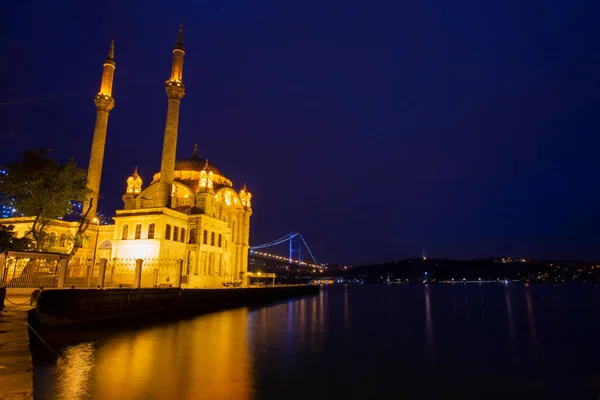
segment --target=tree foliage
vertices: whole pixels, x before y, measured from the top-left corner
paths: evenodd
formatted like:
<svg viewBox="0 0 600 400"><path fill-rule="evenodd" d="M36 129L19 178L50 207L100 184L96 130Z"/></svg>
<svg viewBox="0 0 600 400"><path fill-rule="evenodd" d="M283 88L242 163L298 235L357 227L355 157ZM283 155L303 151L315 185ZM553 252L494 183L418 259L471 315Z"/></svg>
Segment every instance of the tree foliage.
<svg viewBox="0 0 600 400"><path fill-rule="evenodd" d="M14 225L0 225L0 254L10 250L15 251L25 251L31 249L33 246L32 238L26 237L19 238L15 237L14 229Z"/></svg>
<svg viewBox="0 0 600 400"><path fill-rule="evenodd" d="M50 221L72 213L72 201L84 201L92 192L86 188L86 181L87 171L77 166L73 158L64 164L60 164L49 157L50 149L40 149L36 151L24 151L22 160L9 163L5 165L6 174L0 181L0 192L4 194L5 201L12 201L20 214L34 218L31 234L34 241L36 250L42 250L46 241L45 228Z"/></svg>

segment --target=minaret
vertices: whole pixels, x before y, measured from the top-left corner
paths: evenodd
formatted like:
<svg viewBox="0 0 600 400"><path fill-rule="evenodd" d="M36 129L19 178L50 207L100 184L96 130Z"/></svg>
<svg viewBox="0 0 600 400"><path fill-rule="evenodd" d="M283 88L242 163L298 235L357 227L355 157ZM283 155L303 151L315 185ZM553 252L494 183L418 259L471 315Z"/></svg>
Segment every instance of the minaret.
<svg viewBox="0 0 600 400"><path fill-rule="evenodd" d="M168 105L162 155L161 164L160 187L159 185L160 206L170 206L175 164L180 101L185 95L184 85L182 81L183 61L185 53L183 45L183 29L180 24L178 41L173 50L173 55L172 70L170 79L165 82L165 86L168 99Z"/></svg>
<svg viewBox="0 0 600 400"><path fill-rule="evenodd" d="M87 187L93 192L83 208L84 214L87 210L88 206L91 197L92 202L92 206L87 217L91 218L95 218L98 204L99 192L102 170L106 138L109 113L114 108L114 100L112 96L112 88L115 68L114 55L114 38L112 38L108 56L103 65L103 72L100 90L94 100L97 110L96 118L87 177Z"/></svg>

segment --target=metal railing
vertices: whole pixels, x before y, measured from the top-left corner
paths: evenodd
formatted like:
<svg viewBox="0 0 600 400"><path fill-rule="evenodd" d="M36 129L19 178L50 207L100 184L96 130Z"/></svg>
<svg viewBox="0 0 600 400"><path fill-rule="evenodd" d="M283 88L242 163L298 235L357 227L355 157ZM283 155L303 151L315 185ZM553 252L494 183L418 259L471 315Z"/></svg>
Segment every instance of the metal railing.
<svg viewBox="0 0 600 400"><path fill-rule="evenodd" d="M178 271L178 264L176 259L151 259L143 261L142 272L141 287L165 287L174 286L176 282Z"/></svg>
<svg viewBox="0 0 600 400"><path fill-rule="evenodd" d="M136 263L135 259L116 259L116 258L107 262L104 287L134 287L135 277Z"/></svg>
<svg viewBox="0 0 600 400"><path fill-rule="evenodd" d="M68 257L62 254L50 253L18 252L9 252L5 255L0 253L0 286L4 285L10 288L54 288L119 287L123 288L134 287L181 287L182 277L183 259L114 259L110 260L100 259L93 266L90 261L81 263L80 259L73 259L69 262Z"/></svg>
<svg viewBox="0 0 600 400"><path fill-rule="evenodd" d="M10 288L40 288L38 287L50 288L57 287L58 279L58 269L60 261L65 258L63 255L51 253L21 252L8 252L0 257L0 284Z"/></svg>
<svg viewBox="0 0 600 400"><path fill-rule="evenodd" d="M88 272L91 265L89 264L81 263L78 258L77 260L71 260L68 264L66 270L66 274L64 282L64 287L71 287L84 288L92 285L89 279Z"/></svg>

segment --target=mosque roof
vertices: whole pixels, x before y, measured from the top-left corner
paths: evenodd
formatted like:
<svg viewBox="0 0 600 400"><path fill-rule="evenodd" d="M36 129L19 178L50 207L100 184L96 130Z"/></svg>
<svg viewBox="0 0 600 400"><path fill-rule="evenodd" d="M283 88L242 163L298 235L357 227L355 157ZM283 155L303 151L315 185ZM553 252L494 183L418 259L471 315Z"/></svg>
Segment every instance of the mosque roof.
<svg viewBox="0 0 600 400"><path fill-rule="evenodd" d="M175 170L184 171L202 171L208 163L208 169L216 175L225 176L215 165L207 161L207 159L201 158L194 157L190 158L177 160L175 166Z"/></svg>

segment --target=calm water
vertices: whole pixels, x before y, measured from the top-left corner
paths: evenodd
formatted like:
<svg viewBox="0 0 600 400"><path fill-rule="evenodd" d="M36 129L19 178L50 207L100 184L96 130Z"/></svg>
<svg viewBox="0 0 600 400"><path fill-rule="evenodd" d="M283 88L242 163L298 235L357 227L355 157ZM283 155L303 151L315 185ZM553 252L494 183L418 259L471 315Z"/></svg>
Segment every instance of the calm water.
<svg viewBox="0 0 600 400"><path fill-rule="evenodd" d="M600 287L591 285L571 286L429 285L401 285L395 286L361 285L325 287L320 294L256 309L239 309L136 328L114 329L94 333L92 341L83 334L77 337L84 342L63 347L57 360L50 362L34 361L36 399L67 399L368 399L525 398L598 399L600 395Z"/></svg>

